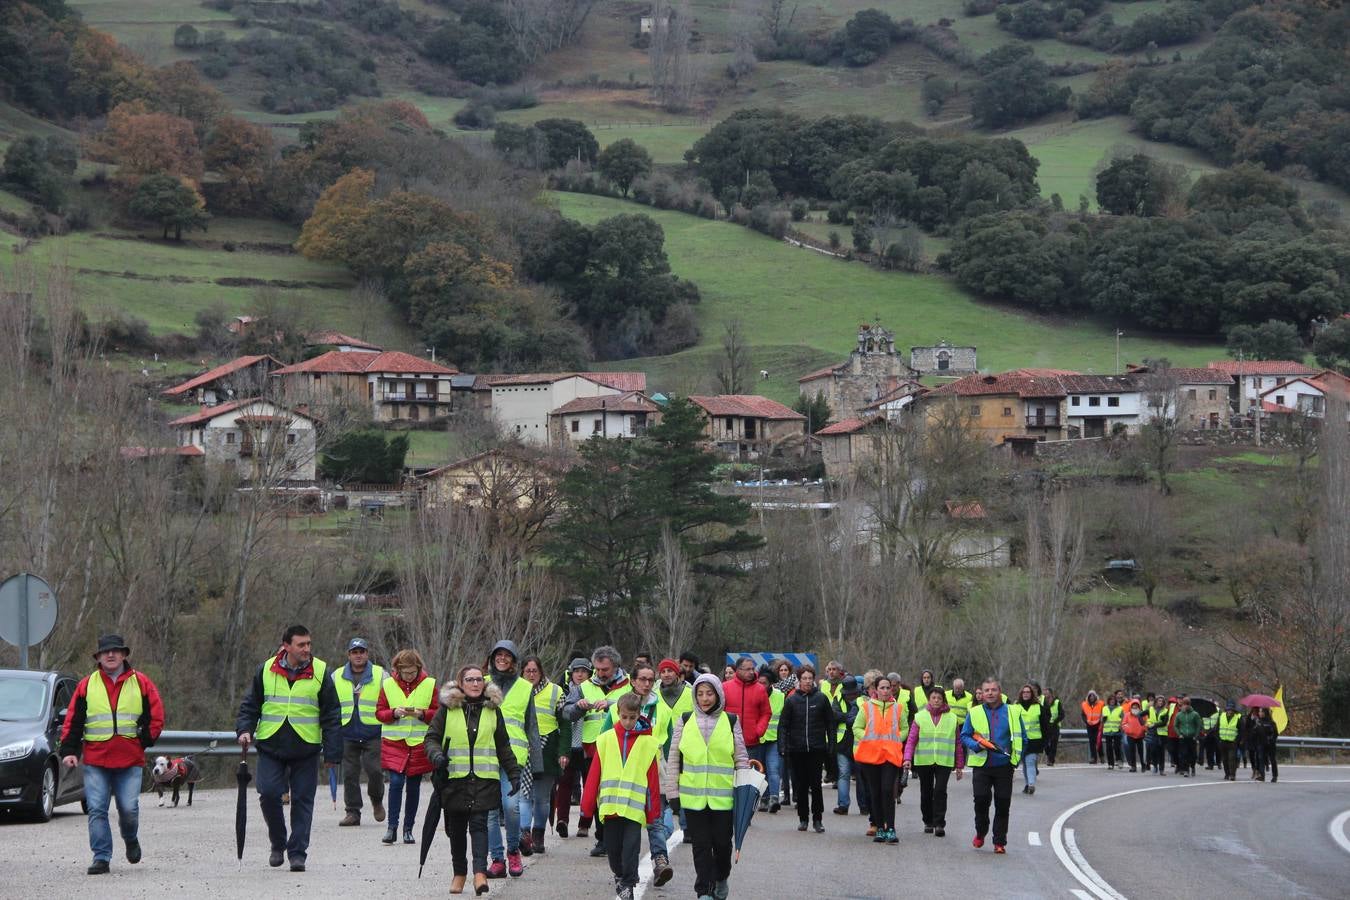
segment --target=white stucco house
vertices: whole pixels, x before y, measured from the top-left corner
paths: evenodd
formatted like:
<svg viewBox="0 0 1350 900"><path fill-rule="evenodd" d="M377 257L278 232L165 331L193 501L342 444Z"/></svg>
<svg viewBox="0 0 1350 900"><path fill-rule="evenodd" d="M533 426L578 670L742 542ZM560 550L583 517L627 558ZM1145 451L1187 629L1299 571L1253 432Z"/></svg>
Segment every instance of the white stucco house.
<svg viewBox="0 0 1350 900"><path fill-rule="evenodd" d="M205 408L172 421L169 426L176 431L179 448L194 447L201 450L207 464L232 469L241 481L264 481L275 483L315 481L317 436L315 419L305 413L262 399L244 399Z"/></svg>
<svg viewBox="0 0 1350 900"><path fill-rule="evenodd" d="M611 373L553 373L480 375L478 379L487 385L491 393L490 410L502 432L523 442L547 446L553 442L550 436L550 414L576 399L618 395L646 389L645 373L616 372Z"/></svg>
<svg viewBox="0 0 1350 900"><path fill-rule="evenodd" d="M637 390L618 394L605 394L587 397L581 397L564 404L550 413L551 442L557 446L567 446L597 437L608 438L634 438L644 433L646 429L660 421L661 407Z"/></svg>
<svg viewBox="0 0 1350 900"><path fill-rule="evenodd" d="M1086 438L1109 436L1120 427L1128 434L1136 433L1139 427L1149 416L1138 379L1131 375L1099 375L1068 374L1058 376L1066 393L1065 410L1069 436Z"/></svg>

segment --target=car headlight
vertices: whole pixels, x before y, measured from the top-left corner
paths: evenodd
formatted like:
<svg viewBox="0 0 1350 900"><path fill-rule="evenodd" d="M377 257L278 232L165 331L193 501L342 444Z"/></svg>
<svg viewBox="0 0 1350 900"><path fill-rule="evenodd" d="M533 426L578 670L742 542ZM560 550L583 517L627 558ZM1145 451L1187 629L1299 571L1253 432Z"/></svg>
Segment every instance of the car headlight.
<svg viewBox="0 0 1350 900"><path fill-rule="evenodd" d="M35 741L31 739L30 740L13 743L0 747L0 761L7 761L25 758L31 753L35 745Z"/></svg>

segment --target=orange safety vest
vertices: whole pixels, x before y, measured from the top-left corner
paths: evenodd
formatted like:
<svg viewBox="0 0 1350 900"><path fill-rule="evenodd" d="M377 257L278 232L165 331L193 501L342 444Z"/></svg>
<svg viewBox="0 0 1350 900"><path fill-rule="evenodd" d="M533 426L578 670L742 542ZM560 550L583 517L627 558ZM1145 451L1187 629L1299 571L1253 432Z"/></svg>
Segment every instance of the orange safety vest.
<svg viewBox="0 0 1350 900"><path fill-rule="evenodd" d="M1089 725L1097 725L1101 720L1105 703L1099 699L1095 705L1091 705L1085 700L1080 704L1084 717L1085 722Z"/></svg>
<svg viewBox="0 0 1350 900"><path fill-rule="evenodd" d="M877 703L868 702L861 705L865 713L865 733L855 746L853 756L857 763L871 764L892 763L898 767L903 765L905 735L900 733L904 723L904 713L900 702L892 702L884 714Z"/></svg>

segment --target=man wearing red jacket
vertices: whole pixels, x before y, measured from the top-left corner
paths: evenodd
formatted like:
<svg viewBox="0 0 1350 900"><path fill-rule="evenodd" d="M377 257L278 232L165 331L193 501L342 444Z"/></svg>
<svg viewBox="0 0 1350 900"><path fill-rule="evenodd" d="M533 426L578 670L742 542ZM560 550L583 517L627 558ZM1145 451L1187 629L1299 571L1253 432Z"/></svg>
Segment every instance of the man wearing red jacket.
<svg viewBox="0 0 1350 900"><path fill-rule="evenodd" d="M131 650L119 634L101 636L94 656L99 668L80 682L69 705L62 732L60 748L63 764L72 768L82 762L85 800L88 808L88 828L93 861L86 871L92 875L109 873L113 845L109 821L110 800L115 797L128 863L137 864L143 855L138 839L139 796L146 750L155 743L164 727L164 711L158 690L148 676L132 669L126 662Z"/></svg>
<svg viewBox="0 0 1350 900"><path fill-rule="evenodd" d="M772 713L766 688L759 683L754 660L748 656L743 656L737 661L734 678L724 681L725 711L739 717L748 756L764 764L769 747L759 744L767 728Z"/></svg>

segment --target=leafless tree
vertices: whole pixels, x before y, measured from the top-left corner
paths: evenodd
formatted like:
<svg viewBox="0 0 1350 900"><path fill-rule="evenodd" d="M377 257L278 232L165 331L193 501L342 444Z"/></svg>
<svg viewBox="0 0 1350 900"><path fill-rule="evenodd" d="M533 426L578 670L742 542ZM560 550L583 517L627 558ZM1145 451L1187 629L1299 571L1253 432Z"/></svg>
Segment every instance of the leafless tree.
<svg viewBox="0 0 1350 900"><path fill-rule="evenodd" d="M503 0L502 9L518 48L528 61L533 61L545 53L562 48L577 39L597 0Z"/></svg>
<svg viewBox="0 0 1350 900"><path fill-rule="evenodd" d="M1056 491L1049 497L1038 491L1025 498L1025 552L1026 592L1022 607L1024 615L1021 644L1026 650L1025 673L1041 683L1067 683L1070 673L1081 665L1086 646L1083 640L1075 640L1071 624L1073 591L1083 571L1085 557L1084 516L1081 499L1063 491Z"/></svg>
<svg viewBox="0 0 1350 900"><path fill-rule="evenodd" d="M695 579L678 537L665 527L662 532L657 562L659 583L651 604L638 616L637 631L644 646L659 650L669 657L674 658L690 645L697 632L697 611L694 599Z"/></svg>
<svg viewBox="0 0 1350 900"><path fill-rule="evenodd" d="M753 376L749 345L740 319L732 319L725 327L722 339L722 353L718 361L716 376L720 394L744 394L752 382Z"/></svg>
<svg viewBox="0 0 1350 900"><path fill-rule="evenodd" d="M759 12L764 32L773 43L779 43L786 33L791 30L798 11L799 3L795 0L762 0L759 6Z"/></svg>
<svg viewBox="0 0 1350 900"><path fill-rule="evenodd" d="M1176 449L1180 431L1183 427L1190 405L1188 399L1182 395L1179 383L1167 360L1147 360L1148 371L1142 374L1142 392L1149 415L1142 425L1135 442L1140 462L1156 477L1159 492L1165 495L1172 493L1168 478L1176 463Z"/></svg>
<svg viewBox="0 0 1350 900"><path fill-rule="evenodd" d="M692 15L689 0L655 0L652 6L653 23L649 51L652 90L655 97L667 109L677 111L687 108L692 98L697 82L697 74L690 53Z"/></svg>

